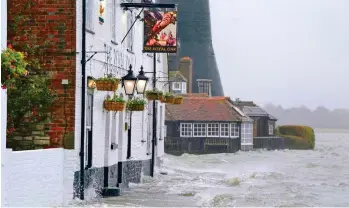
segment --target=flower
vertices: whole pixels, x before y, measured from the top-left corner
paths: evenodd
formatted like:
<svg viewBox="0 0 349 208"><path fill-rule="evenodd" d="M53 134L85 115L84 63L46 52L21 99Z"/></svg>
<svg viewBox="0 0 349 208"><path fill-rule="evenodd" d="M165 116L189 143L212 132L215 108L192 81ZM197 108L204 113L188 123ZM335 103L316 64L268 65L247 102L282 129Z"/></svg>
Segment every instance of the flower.
<svg viewBox="0 0 349 208"><path fill-rule="evenodd" d="M14 69L16 67L13 65L11 65L11 68Z"/></svg>
<svg viewBox="0 0 349 208"><path fill-rule="evenodd" d="M6 85L2 85L1 87L2 89L6 89Z"/></svg>
<svg viewBox="0 0 349 208"><path fill-rule="evenodd" d="M27 76L29 73L26 69L23 73L24 76Z"/></svg>
<svg viewBox="0 0 349 208"><path fill-rule="evenodd" d="M13 48L11 44L8 44L8 48L12 49Z"/></svg>

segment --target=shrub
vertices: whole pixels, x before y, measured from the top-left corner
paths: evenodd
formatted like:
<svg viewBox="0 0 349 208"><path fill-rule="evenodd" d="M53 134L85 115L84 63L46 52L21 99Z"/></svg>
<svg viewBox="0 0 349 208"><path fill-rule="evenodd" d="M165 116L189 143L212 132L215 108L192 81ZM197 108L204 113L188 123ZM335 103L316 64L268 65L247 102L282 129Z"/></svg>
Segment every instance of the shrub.
<svg viewBox="0 0 349 208"><path fill-rule="evenodd" d="M285 146L286 148L295 149L314 149L315 143L315 135L314 131L311 127L307 126L287 125L285 126L278 126L277 129L276 133L280 136L284 138L285 138Z"/></svg>

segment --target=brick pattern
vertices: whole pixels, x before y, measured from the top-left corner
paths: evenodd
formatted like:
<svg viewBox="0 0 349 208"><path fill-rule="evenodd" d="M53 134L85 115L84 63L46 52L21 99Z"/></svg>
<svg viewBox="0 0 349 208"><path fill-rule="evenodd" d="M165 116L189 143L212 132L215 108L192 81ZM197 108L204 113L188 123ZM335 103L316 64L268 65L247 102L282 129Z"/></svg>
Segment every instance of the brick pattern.
<svg viewBox="0 0 349 208"><path fill-rule="evenodd" d="M26 17L30 19L29 23L20 25L20 27L14 30L9 29L8 36L8 43L11 43L15 38L20 40L23 44L33 44L46 47L39 50L41 55L37 55L42 64L41 65L44 70L48 71L51 79L51 88L55 90L59 97L58 101L52 106L52 118L49 126L50 128L49 135L51 142L55 146L64 146L68 141L63 141L63 135L65 135L65 140L74 140L75 108L75 92L76 70L76 60L75 56L76 48L76 0L31 0L27 1L17 0L8 1L8 24L10 29L18 17ZM62 79L68 79L69 83L65 90L62 84ZM31 37L30 42L27 36L23 35L18 38L20 31L26 33ZM45 44L46 41L51 41L50 46Z"/></svg>

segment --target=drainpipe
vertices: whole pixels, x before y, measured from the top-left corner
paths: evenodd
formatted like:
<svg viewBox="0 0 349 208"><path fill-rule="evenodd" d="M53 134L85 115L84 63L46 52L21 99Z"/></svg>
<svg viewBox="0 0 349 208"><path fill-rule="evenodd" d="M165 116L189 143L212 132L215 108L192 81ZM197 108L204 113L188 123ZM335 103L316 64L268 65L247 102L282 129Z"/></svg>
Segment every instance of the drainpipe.
<svg viewBox="0 0 349 208"><path fill-rule="evenodd" d="M85 131L85 104L86 82L86 69L85 71L86 63L86 32L85 34L86 26L86 0L82 0L82 52L81 50L82 56L81 61L82 69L81 82L82 80L81 91L81 127L80 154L80 200L84 200L84 153Z"/></svg>
<svg viewBox="0 0 349 208"><path fill-rule="evenodd" d="M152 142L152 159L151 169L150 173L151 177L154 177L155 158L155 148L157 145L157 124L156 116L157 114L156 106L156 102L157 101L153 100L153 113L152 117L153 123L152 128L152 137L153 135ZM156 88L156 53L154 53L153 56L153 90L157 89Z"/></svg>

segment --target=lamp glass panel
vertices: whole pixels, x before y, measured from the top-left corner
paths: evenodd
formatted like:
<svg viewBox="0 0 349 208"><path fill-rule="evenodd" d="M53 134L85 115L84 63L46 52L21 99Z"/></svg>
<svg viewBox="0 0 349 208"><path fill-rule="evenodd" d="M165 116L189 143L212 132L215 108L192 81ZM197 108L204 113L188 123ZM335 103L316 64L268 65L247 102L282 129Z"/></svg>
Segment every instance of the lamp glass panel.
<svg viewBox="0 0 349 208"><path fill-rule="evenodd" d="M136 81L137 80L124 80L124 84L125 92L127 95L133 95L135 87Z"/></svg>
<svg viewBox="0 0 349 208"><path fill-rule="evenodd" d="M138 80L136 85L136 89L138 94L144 94L146 88L147 80Z"/></svg>

